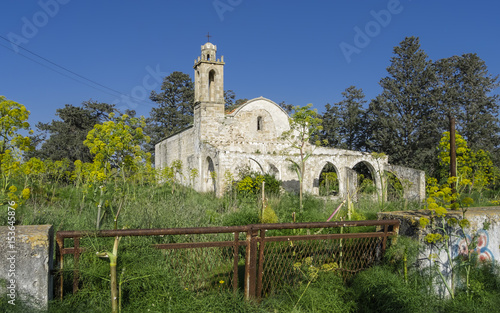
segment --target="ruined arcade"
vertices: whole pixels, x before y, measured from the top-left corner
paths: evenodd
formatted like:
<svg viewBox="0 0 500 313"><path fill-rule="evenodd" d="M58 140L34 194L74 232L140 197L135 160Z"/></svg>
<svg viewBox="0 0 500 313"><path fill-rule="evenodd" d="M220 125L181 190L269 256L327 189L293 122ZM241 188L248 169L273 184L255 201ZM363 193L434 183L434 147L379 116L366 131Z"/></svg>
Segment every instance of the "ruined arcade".
<svg viewBox="0 0 500 313"><path fill-rule="evenodd" d="M236 178L241 167L248 166L254 171L271 174L283 182L283 188L297 191L299 183L295 171L290 168L290 161L286 158L293 158L297 156L282 153L288 149L287 143L279 139L282 133L290 129L289 116L281 107L271 100L261 97L252 99L227 114L224 109L224 57L217 58L217 47L212 43L208 42L201 47L201 55L195 60L194 67L195 100L194 121L192 126L163 140L155 145L155 165L158 170L179 159L184 167L179 181L201 192L214 192L220 196L226 188L225 174L230 173ZM386 171L393 173L400 181L404 181L404 198L421 201L425 199L425 175L423 171L388 164L387 157L375 158L370 153L323 147L317 147L308 160L304 180L304 191L313 194L319 194L320 173L327 164L335 168L339 184L338 196L355 195L357 187L357 173L352 169L360 163L364 164L373 175L376 188L382 192L383 181L380 174ZM198 174L194 179L190 178L191 169L196 169Z"/></svg>

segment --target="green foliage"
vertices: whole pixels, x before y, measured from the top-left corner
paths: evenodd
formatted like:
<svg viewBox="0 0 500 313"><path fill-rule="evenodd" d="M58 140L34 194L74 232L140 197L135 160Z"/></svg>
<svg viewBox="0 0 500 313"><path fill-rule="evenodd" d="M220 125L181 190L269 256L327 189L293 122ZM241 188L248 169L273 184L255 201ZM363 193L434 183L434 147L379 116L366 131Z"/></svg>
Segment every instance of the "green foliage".
<svg viewBox="0 0 500 313"><path fill-rule="evenodd" d="M368 312L372 313L381 312L402 312L415 313L420 312L424 313L431 312L437 312L437 300L433 295L428 293L421 285L412 283L406 284L400 276L392 272L388 267L376 266L360 273L355 277L352 286L357 304L357 312Z"/></svg>
<svg viewBox="0 0 500 313"><path fill-rule="evenodd" d="M464 138L456 132L455 138L458 186L468 187L469 194L472 190L476 190L480 191L486 187L488 187L493 180L495 171L489 153L481 149L475 151L469 148ZM450 133L445 131L438 146L439 158L439 163L441 167L440 172L441 179L449 177L450 157Z"/></svg>
<svg viewBox="0 0 500 313"><path fill-rule="evenodd" d="M391 65L387 68L388 76L381 79L380 84L383 89L382 93L369 103L368 118L370 122L370 132L369 145L372 150L379 152L385 152L389 157L391 163L427 170L431 170L435 163L435 151L431 148L437 146L438 137L440 132L439 118L434 107L432 94L436 79L433 65L426 54L420 47L419 39L415 37L407 37L400 44L394 48L394 55L391 59Z"/></svg>
<svg viewBox="0 0 500 313"><path fill-rule="evenodd" d="M263 174L251 171L247 167L240 170L238 175L240 179L236 181L232 180L231 181L235 186L235 190L242 195L246 195L251 194L256 195L260 194L262 186L262 182L265 182L265 190L266 194L279 194L281 186L281 182L272 175L270 174Z"/></svg>
<svg viewBox="0 0 500 313"><path fill-rule="evenodd" d="M21 130L30 130L30 126L27 121L30 113L25 106L11 100L7 100L4 96L0 96L0 163L1 163L5 154L8 153L24 152L31 148L29 138L18 133Z"/></svg>
<svg viewBox="0 0 500 313"><path fill-rule="evenodd" d="M125 197L125 188L128 189L127 180L131 173L144 166L148 166L151 154L144 152L141 148L141 144L149 142L150 138L144 134L143 129L145 122L144 118L131 118L125 114L119 118L95 125L93 129L88 133L87 138L84 142L94 156L93 169L90 175L94 180L100 184L99 189L99 198L96 225L96 229L100 228L101 213L104 203L104 197L106 190L104 183L110 176L121 175L123 186L122 192ZM114 113L110 113L110 118L114 117ZM115 229L116 227L116 218L115 220Z"/></svg>
<svg viewBox="0 0 500 313"><path fill-rule="evenodd" d="M457 179L451 176L445 184L438 186L435 179L428 179L428 195L427 202L430 213L430 219L424 218L420 218L420 226L424 228L428 227L428 232L425 238L426 242L434 246L439 252L443 252L446 256L446 260L440 260L439 255L432 255L428 257L434 262L436 271L453 300L455 297L455 281L457 273L460 267L465 267L466 271L465 284L468 295L472 286L469 282L471 270L475 263L472 257L471 252L475 242L466 237L466 229L470 228L470 223L465 217L465 207L472 205L472 199L468 197L462 197L449 186L455 184ZM465 240L467 247L467 258L453 258L451 254L451 241L456 238ZM460 219L455 216L448 215L448 209L455 210L462 208L462 217ZM441 272L441 266L445 267L450 274L450 284ZM457 225L460 228L461 232L454 232Z"/></svg>
<svg viewBox="0 0 500 313"><path fill-rule="evenodd" d="M0 204L2 205L9 200L18 202L25 196L17 193L17 188L13 183L13 178L20 174L21 159L23 153L31 149L31 142L29 137L21 135L19 131L28 129L31 134L30 126L27 121L30 113L25 106L13 101L5 99L5 96L0 96L0 185ZM16 207L20 203L16 203Z"/></svg>
<svg viewBox="0 0 500 313"><path fill-rule="evenodd" d="M404 188L402 183L393 173L385 171L384 173L386 181L387 195L388 200L398 199L399 198L403 198L404 194Z"/></svg>
<svg viewBox="0 0 500 313"><path fill-rule="evenodd" d="M485 62L474 53L468 53L460 56L454 56L436 61L435 66L438 79L438 85L435 89L436 99L440 113L448 117L455 117L458 131L462 134L472 150L477 151L481 149L490 152L492 156L500 143L500 128L498 116L499 106L498 102L499 96L495 94L489 95L499 86L498 77L489 74ZM495 161L499 162L498 155Z"/></svg>
<svg viewBox="0 0 500 313"><path fill-rule="evenodd" d="M349 86L342 94L343 100L332 105L326 104L326 110L322 117L322 124L323 128L321 132L321 138L326 140L330 146L343 149L355 150L366 149L366 137L367 124L365 121L365 111L363 107L366 102L362 89L358 89L354 86Z"/></svg>
<svg viewBox="0 0 500 313"><path fill-rule="evenodd" d="M404 281L408 283L409 268L412 273L415 270L414 265L416 264L419 253L419 242L416 240L409 237L404 236L400 236L394 239L393 237L390 247L385 251L384 258L389 265L396 271L400 273L400 275L404 277Z"/></svg>
<svg viewBox="0 0 500 313"><path fill-rule="evenodd" d="M149 137L144 134L143 129L145 125L145 119L131 118L126 113L115 121L108 121L101 124L96 124L93 130L89 131L87 138L83 143L89 147L90 151L94 156L94 163L101 169L106 176L111 170L111 168L119 168L124 176L127 170L132 170L137 168L138 164L142 163L149 159L150 154L146 153L141 149L141 145L145 142L149 142Z"/></svg>
<svg viewBox="0 0 500 313"><path fill-rule="evenodd" d="M365 178L363 174L358 174L358 181L359 191L362 193L369 194L373 194L376 192L376 188L374 182L369 178Z"/></svg>
<svg viewBox="0 0 500 313"><path fill-rule="evenodd" d="M288 151L284 151L285 154L298 154L299 160L294 160L294 157L290 156L287 159L291 164L292 169L297 173L300 187L299 188L299 208L301 212L303 209L303 205L302 201L303 195L303 178L306 171L306 164L307 160L312 154L315 148L316 147L327 143L326 140L320 141L318 133L322 130L322 120L320 119L316 109L311 109L313 104L309 104L303 107L298 106L294 108L294 112L289 120L290 126L290 130L283 132L280 138L285 141L293 152Z"/></svg>
<svg viewBox="0 0 500 313"><path fill-rule="evenodd" d="M389 75L379 82L384 91L370 103L366 118L369 122L368 137L368 145L371 150L388 153L391 163L426 170L428 174L434 175L437 168L437 152L432 148L437 146L441 134L448 129L448 122L442 118L455 117L458 129L474 150L482 149L492 154L498 164L498 155L495 151L500 143L500 125L497 113L499 110L498 95L490 95L499 84L498 77L489 74L484 61L472 53L451 57L432 62L421 48L418 37L407 37L395 48L391 63L387 70Z"/></svg>
<svg viewBox="0 0 500 313"><path fill-rule="evenodd" d="M319 195L322 196L336 195L339 190L339 184L337 174L334 167L329 162L323 169L320 175L319 190Z"/></svg>
<svg viewBox="0 0 500 313"><path fill-rule="evenodd" d="M153 108L150 113L150 117L148 120L148 126L146 130L147 134L151 137L152 143L157 143L162 139L171 135L187 127L193 122L194 106L194 85L189 75L184 73L175 71L165 78L162 84L160 93L152 92L150 98L153 102L157 103L158 107Z"/></svg>
<svg viewBox="0 0 500 313"><path fill-rule="evenodd" d="M259 215L257 209L248 207L244 207L239 209L239 210L235 212L231 212L223 216L222 222L223 226L236 226L240 225L259 224Z"/></svg>
<svg viewBox="0 0 500 313"><path fill-rule="evenodd" d="M93 157L88 148L83 143L89 131L93 129L94 125L99 124L109 120L109 114L116 111L113 104L100 103L90 100L82 103L81 107L67 104L62 108L56 110L56 115L60 120L53 120L49 123L38 123L36 126L41 133L32 137L35 144L41 146L36 150L28 153L27 158L36 157L42 159L61 160L65 158L69 160L72 164L77 160L84 162L93 162Z"/></svg>
<svg viewBox="0 0 500 313"><path fill-rule="evenodd" d="M356 304L353 298L353 292L345 285L340 277L333 272L322 272L309 284L305 282L296 287L291 287L270 298L263 301L262 306L268 312L280 312L284 313L293 312L312 312L339 313L356 312Z"/></svg>
<svg viewBox="0 0 500 313"><path fill-rule="evenodd" d="M278 221L278 217L275 212L271 207L272 206L267 205L263 210L263 213L260 219L260 222L263 223L277 223Z"/></svg>

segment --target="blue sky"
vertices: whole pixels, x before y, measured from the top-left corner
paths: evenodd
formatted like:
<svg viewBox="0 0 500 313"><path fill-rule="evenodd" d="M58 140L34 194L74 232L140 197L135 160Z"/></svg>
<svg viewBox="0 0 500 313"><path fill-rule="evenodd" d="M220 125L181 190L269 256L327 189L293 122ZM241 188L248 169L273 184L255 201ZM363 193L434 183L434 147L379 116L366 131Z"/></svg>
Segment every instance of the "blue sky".
<svg viewBox="0 0 500 313"><path fill-rule="evenodd" d="M79 105L89 99L101 102L116 103L119 108L135 109L139 114L147 116L154 105L148 98L151 90L160 90L161 78L176 70L193 75L193 61L200 53L200 46L207 41L207 31L213 36L210 41L218 46L218 56L225 55L225 89L233 89L237 98L253 98L262 96L278 102L284 101L296 105L311 103L322 112L326 104L341 101L341 92L351 85L362 88L369 101L382 91L378 84L385 75L395 46L408 36L419 36L422 47L432 60L473 52L484 60L491 74L500 74L500 65L498 32L500 28L500 2L390 0L376 1L321 1L211 0L88 1L66 0L16 1L9 0L1 4L4 13L0 22L0 36L11 40L19 46L0 38L0 95L23 104L31 111L30 123L47 122L55 118L55 110L67 104ZM352 49L350 54L341 50ZM41 59L28 51L47 59Z"/></svg>

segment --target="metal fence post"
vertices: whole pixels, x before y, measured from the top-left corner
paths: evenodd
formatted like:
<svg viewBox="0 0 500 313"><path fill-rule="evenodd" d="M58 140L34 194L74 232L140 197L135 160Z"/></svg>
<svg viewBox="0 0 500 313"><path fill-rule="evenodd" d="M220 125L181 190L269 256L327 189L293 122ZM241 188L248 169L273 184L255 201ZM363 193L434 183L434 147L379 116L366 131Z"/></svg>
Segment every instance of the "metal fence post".
<svg viewBox="0 0 500 313"><path fill-rule="evenodd" d="M258 270L257 277L257 287L256 296L259 300L262 296L262 284L264 267L264 258L265 240L265 236L266 230L264 229L260 229L259 250Z"/></svg>
<svg viewBox="0 0 500 313"><path fill-rule="evenodd" d="M234 293L236 293L238 289L238 273L239 253L239 233L238 231L234 233L233 256L233 289Z"/></svg>
<svg viewBox="0 0 500 313"><path fill-rule="evenodd" d="M64 238L61 238L59 233L56 233L56 261L57 263L55 267L59 267L56 273L56 294L60 299L61 301L63 298L63 292L64 280L63 276L64 256L62 252L62 251L64 247Z"/></svg>
<svg viewBox="0 0 500 313"><path fill-rule="evenodd" d="M256 288L256 279L257 243L257 234L258 230L255 229L251 226L248 227L246 240L247 242L246 249L245 272L245 299L248 300L255 298Z"/></svg>

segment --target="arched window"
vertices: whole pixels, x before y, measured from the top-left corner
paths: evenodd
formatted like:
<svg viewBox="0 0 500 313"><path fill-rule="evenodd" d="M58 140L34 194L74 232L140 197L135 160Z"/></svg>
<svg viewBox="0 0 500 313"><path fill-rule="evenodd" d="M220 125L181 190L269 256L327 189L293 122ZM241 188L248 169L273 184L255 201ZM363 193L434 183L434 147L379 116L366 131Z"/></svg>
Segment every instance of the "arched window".
<svg viewBox="0 0 500 313"><path fill-rule="evenodd" d="M210 54L207 54L207 60L210 60Z"/></svg>
<svg viewBox="0 0 500 313"><path fill-rule="evenodd" d="M211 70L209 73L208 91L209 93L208 97L209 101L215 101L215 80L215 75L216 75L214 70Z"/></svg>
<svg viewBox="0 0 500 313"><path fill-rule="evenodd" d="M263 117L259 116L257 118L257 131L261 131L263 128L263 123L262 118Z"/></svg>

